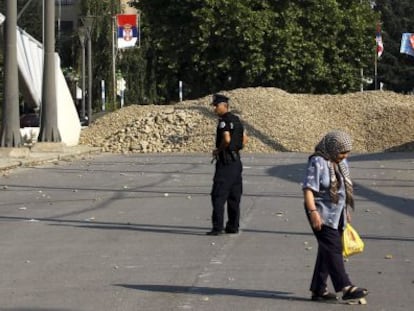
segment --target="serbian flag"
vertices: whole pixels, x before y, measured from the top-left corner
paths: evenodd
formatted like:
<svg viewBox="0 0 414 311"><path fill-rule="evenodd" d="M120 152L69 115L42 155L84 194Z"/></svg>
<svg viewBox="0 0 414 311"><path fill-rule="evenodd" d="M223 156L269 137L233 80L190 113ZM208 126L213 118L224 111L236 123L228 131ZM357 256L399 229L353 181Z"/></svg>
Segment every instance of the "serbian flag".
<svg viewBox="0 0 414 311"><path fill-rule="evenodd" d="M378 58L380 58L383 52L384 48L382 38L381 31L381 27L378 23L377 27L376 38L376 49Z"/></svg>
<svg viewBox="0 0 414 311"><path fill-rule="evenodd" d="M124 14L116 16L117 22L117 45L118 49L121 49L135 47L136 43L138 40L138 24L137 26L138 16L135 14Z"/></svg>
<svg viewBox="0 0 414 311"><path fill-rule="evenodd" d="M403 33L402 36L400 51L400 53L409 54L407 55L414 56L414 33Z"/></svg>

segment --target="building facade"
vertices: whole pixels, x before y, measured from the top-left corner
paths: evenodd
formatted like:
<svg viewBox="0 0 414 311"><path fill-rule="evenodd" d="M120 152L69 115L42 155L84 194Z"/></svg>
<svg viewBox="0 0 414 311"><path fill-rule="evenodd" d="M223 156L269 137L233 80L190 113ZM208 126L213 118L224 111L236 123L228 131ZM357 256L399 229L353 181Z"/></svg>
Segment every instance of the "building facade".
<svg viewBox="0 0 414 311"><path fill-rule="evenodd" d="M60 24L61 29L65 32L69 32L74 30L78 28L78 22L80 13L80 9L79 5L81 0L56 0L56 18Z"/></svg>
<svg viewBox="0 0 414 311"><path fill-rule="evenodd" d="M66 33L74 31L80 26L79 23L81 13L80 12L80 2L85 0L56 0L56 18L61 31ZM137 14L137 10L128 4L129 0L119 0L120 12L116 13L125 14Z"/></svg>

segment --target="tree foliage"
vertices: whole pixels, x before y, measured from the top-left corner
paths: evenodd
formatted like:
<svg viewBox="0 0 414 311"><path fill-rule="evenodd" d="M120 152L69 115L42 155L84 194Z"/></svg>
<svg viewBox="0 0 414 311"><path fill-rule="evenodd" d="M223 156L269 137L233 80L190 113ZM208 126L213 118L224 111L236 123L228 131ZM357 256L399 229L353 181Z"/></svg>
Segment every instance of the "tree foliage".
<svg viewBox="0 0 414 311"><path fill-rule="evenodd" d="M382 31L382 35L384 43L384 54L378 62L378 71L379 81L383 82L386 88L398 92L410 92L414 91L414 57L400 53L400 48L402 33L408 32L414 34L414 2L410 0L390 1L392 0L378 0L374 9L381 13Z"/></svg>
<svg viewBox="0 0 414 311"><path fill-rule="evenodd" d="M21 15L17 22L18 22L18 26L27 32L36 39L41 42L42 40L42 1L32 1L27 7L27 0L18 0L17 3L18 14L21 13ZM0 0L0 12L5 15L5 11L6 0ZM23 7L26 9L22 12Z"/></svg>
<svg viewBox="0 0 414 311"><path fill-rule="evenodd" d="M371 9L369 1L344 0L340 1L326 0L265 1L261 0L140 0L135 5L142 13L146 31L144 40L148 40L155 72L157 95L163 100L168 101L176 97L177 82L183 80L188 97L195 97L220 90L253 86L275 86L292 92L337 93L357 90L360 82L360 68L368 65L372 58L374 47L375 14Z"/></svg>
<svg viewBox="0 0 414 311"><path fill-rule="evenodd" d="M107 83L109 91L112 89L111 69L112 51L111 47L112 43L111 35L112 31L111 26L113 13L110 1L94 0L89 0L87 1L80 1L80 10L81 16L80 21L80 25L83 26L82 18L86 16L90 16L94 17L91 32L92 51L93 55L92 59L93 85L93 98L95 99L100 98L101 80L105 80ZM77 68L79 72L81 72L80 55L80 42L77 40L78 62ZM97 100L93 102L94 107L98 106Z"/></svg>
<svg viewBox="0 0 414 311"><path fill-rule="evenodd" d="M389 89L400 92L412 91L414 83L414 58L398 52L402 32L414 32L414 2L410 0L377 0L373 10L369 0L166 0L130 0L141 13L141 47L117 52L117 69L127 81L126 104L164 103L178 100L178 82L183 81L185 98L194 98L222 90L257 86L278 87L290 92L309 93L341 93L359 90L361 68L368 77L374 75L375 35L376 23L381 20L385 50L378 64L379 79ZM120 12L118 0L87 0L81 2L81 15L91 14L96 17L92 35L94 98L100 98L100 81L104 79L112 102L112 43L114 15ZM39 41L41 37L41 1L34 1L18 23ZM60 52L64 65L73 67L80 73L80 48L79 41L75 32L71 39L72 48L63 48ZM18 1L20 10L27 1ZM0 10L4 10L4 0L0 0ZM94 105L98 108L100 99Z"/></svg>

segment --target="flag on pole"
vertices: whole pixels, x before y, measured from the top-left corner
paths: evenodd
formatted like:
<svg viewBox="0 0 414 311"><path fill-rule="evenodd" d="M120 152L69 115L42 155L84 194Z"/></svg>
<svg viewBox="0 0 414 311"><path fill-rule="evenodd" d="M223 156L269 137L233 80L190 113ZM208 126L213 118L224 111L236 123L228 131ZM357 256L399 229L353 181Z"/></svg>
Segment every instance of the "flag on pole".
<svg viewBox="0 0 414 311"><path fill-rule="evenodd" d="M122 14L117 16L117 45L118 49L130 48L135 46L138 40L138 15L134 14Z"/></svg>
<svg viewBox="0 0 414 311"><path fill-rule="evenodd" d="M409 54L407 55L414 56L414 33L403 33L402 36L401 44L400 49L400 53Z"/></svg>
<svg viewBox="0 0 414 311"><path fill-rule="evenodd" d="M377 24L376 41L376 50L378 58L380 58L384 50L384 49L381 32L381 28L380 24Z"/></svg>

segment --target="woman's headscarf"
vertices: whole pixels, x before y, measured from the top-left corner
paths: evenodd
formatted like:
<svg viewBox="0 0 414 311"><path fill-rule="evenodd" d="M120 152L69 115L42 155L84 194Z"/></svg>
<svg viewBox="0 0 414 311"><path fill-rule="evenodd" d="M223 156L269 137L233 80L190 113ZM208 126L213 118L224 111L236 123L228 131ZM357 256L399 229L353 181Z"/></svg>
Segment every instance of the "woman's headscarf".
<svg viewBox="0 0 414 311"><path fill-rule="evenodd" d="M339 184L336 173L338 172L342 175L345 182L346 198L346 205L351 206L354 210L353 189L353 184L351 180L349 170L342 160L337 166L335 162L339 154L343 153L350 152L352 148L352 142L350 137L347 133L340 131L334 131L326 134L316 146L314 155L318 155L329 161L328 164L330 172L330 195L333 203L338 203L339 199L337 192L338 192ZM339 167L339 170L336 168Z"/></svg>

